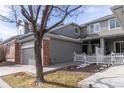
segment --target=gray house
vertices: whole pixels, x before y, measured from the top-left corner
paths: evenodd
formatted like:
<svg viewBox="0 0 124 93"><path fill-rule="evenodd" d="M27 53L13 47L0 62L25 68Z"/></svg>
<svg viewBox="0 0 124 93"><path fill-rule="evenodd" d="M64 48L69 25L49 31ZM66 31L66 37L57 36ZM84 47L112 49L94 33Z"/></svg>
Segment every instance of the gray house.
<svg viewBox="0 0 124 93"><path fill-rule="evenodd" d="M103 54L110 54L112 52L119 53L123 53L124 51L124 17L123 19L124 14L124 10L123 6L115 6L111 8L114 14L105 16L105 17L100 18L92 21L85 24L81 25L82 31L85 35L87 37L81 37L82 43L83 52L87 53L85 54L89 54L91 55L95 53L95 47L99 47L102 48L103 52Z"/></svg>
<svg viewBox="0 0 124 93"><path fill-rule="evenodd" d="M43 58L44 66L47 66L53 64L65 62L72 62L73 60L73 52L81 53L82 51L82 47L80 39L79 41L80 33L80 26L74 23L70 23L68 24L59 26L54 29L48 33L46 33L44 38L43 41L43 47L42 49L43 53L42 53L43 55L42 60ZM28 32L30 33L25 34L21 36L20 35L20 39L19 41L21 45L21 64L29 65L33 65L35 64L34 53L34 43L33 38L34 40L32 32Z"/></svg>
<svg viewBox="0 0 124 93"><path fill-rule="evenodd" d="M82 40L81 38L83 47L83 52L87 53L88 54L94 54L95 52L95 47L101 47L103 49L103 53L106 54L108 54L113 51L113 52L120 53L124 52L124 41L123 43L124 37L124 32L117 18L113 15L110 15L97 19L85 24L83 24L82 29L84 33L84 34L88 35L84 38L83 36Z"/></svg>
<svg viewBox="0 0 124 93"><path fill-rule="evenodd" d="M57 27L48 33L46 33L43 40L42 53L43 56L42 57L44 66L48 66L48 65L66 62L70 62L73 61L74 54L73 56L73 54L74 52L79 53L85 53L89 55L94 55L95 53L95 47L99 47L102 48L103 55L104 54L110 54L111 52L120 53L124 52L124 20L120 20L123 19L123 6L115 6L111 8L114 14L108 15L104 17L94 20L84 24L80 25L74 23L64 24ZM34 65L35 63L34 52L34 48L33 33L29 31L25 30L26 34L20 35L19 38L18 42L20 45L20 64L30 65Z"/></svg>

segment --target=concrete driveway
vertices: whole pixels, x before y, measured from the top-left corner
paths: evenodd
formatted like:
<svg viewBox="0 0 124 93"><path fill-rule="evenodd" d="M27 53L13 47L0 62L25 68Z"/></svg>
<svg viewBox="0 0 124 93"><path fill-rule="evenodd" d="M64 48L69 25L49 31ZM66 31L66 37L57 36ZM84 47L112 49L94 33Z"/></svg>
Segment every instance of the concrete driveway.
<svg viewBox="0 0 124 93"><path fill-rule="evenodd" d="M35 73L35 67L31 66L21 65L13 65L9 66L6 66L0 67L0 76L1 76L13 73L22 72L28 72Z"/></svg>
<svg viewBox="0 0 124 93"><path fill-rule="evenodd" d="M119 65L117 66L113 66L105 70L106 71L99 72L87 78L86 79L79 82L79 85L83 87L89 87L89 84L92 84L93 87L102 88L117 88L124 87L124 65Z"/></svg>

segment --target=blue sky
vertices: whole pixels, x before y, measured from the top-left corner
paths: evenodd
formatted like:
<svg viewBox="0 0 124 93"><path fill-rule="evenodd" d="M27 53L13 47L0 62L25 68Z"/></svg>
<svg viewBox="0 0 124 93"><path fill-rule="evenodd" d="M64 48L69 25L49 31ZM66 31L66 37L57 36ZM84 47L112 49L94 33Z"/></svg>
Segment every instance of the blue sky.
<svg viewBox="0 0 124 93"><path fill-rule="evenodd" d="M71 20L71 18L66 21L69 22L71 21L72 23L72 21L78 23L78 24L82 24L90 21L95 19L108 15L113 13L111 12L110 7L111 7L113 6L105 5L89 5L91 6L87 6L85 9L85 11L76 18L72 18Z"/></svg>
<svg viewBox="0 0 124 93"><path fill-rule="evenodd" d="M94 5L90 6L87 6L87 7L83 13L81 14L76 18L68 18L65 22L65 23L74 22L78 24L82 24L95 19L102 17L106 15L108 15L112 13L110 9L111 6L105 5ZM2 38L4 40L12 36L17 35L17 30L15 24L14 24L3 22L0 21L0 38Z"/></svg>

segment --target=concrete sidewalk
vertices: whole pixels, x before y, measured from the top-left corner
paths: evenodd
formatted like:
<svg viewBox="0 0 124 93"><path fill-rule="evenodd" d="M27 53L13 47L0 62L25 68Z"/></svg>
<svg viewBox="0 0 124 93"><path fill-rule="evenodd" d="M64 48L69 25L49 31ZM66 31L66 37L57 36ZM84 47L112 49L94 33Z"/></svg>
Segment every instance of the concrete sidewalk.
<svg viewBox="0 0 124 93"><path fill-rule="evenodd" d="M10 65L12 66L8 66L0 67L0 76L6 75L19 72L29 72L35 74L36 74L36 70L35 66L25 65ZM67 62L69 63L64 63L52 65L47 67L44 67L43 70L45 72L50 72L55 70L60 69L64 67L66 67L72 65L78 65L83 63L80 62Z"/></svg>
<svg viewBox="0 0 124 93"><path fill-rule="evenodd" d="M0 88L11 88L8 84L1 79L0 80Z"/></svg>
<svg viewBox="0 0 124 93"><path fill-rule="evenodd" d="M87 78L86 79L79 82L79 86L84 87L89 87L89 84L92 84L93 87L100 88L117 88L124 87L124 65L119 65L117 66L113 66L102 72L99 72Z"/></svg>

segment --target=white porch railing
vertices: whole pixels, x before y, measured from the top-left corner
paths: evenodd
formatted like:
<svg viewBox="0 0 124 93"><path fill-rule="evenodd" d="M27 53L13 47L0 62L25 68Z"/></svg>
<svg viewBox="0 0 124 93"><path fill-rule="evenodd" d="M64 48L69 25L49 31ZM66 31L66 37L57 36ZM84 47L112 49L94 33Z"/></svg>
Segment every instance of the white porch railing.
<svg viewBox="0 0 124 93"><path fill-rule="evenodd" d="M74 61L80 61L84 63L85 64L90 64L94 63L99 64L113 64L111 65L117 64L115 65L120 64L124 64L124 54L120 53L122 54L118 53L112 53L109 55L96 55L90 56L83 53L84 54L80 54L74 53Z"/></svg>

